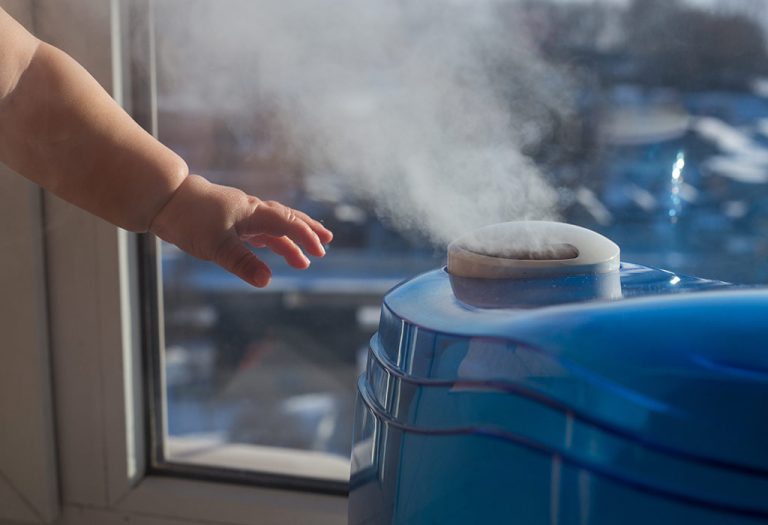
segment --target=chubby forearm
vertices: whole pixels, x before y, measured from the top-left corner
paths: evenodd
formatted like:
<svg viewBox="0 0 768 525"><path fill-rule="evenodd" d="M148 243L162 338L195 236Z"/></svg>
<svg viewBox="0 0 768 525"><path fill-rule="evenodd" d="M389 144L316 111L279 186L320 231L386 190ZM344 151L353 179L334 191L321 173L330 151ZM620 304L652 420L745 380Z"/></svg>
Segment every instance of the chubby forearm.
<svg viewBox="0 0 768 525"><path fill-rule="evenodd" d="M21 174L66 200L117 225L132 231L147 231L158 213L171 198L188 174L187 165L182 159L143 130L114 101L90 74L65 53L49 45L35 41L33 47L27 39L33 36L20 33L13 40L0 34L0 73L5 68L6 86L0 85L0 160ZM6 15L0 9L0 19Z"/></svg>
<svg viewBox="0 0 768 525"><path fill-rule="evenodd" d="M79 64L61 51L36 39L0 8L0 161L66 200L118 226L137 232L149 231L198 258L213 261L254 286L267 286L272 271L250 248L266 248L282 256L291 267L305 269L311 263L304 253L321 258L325 253L323 245L331 242L333 234L312 217L274 201L265 201L236 189L211 183L202 177L189 174L186 162L139 127Z"/></svg>

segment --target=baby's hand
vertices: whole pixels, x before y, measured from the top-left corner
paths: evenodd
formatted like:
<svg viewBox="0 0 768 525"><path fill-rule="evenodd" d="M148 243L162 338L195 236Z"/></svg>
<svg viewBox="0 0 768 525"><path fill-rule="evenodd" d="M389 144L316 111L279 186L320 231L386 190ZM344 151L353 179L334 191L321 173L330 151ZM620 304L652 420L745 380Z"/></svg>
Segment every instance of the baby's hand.
<svg viewBox="0 0 768 525"><path fill-rule="evenodd" d="M245 243L258 247L266 247L285 258L288 264L299 269L305 269L311 264L300 247L310 255L321 257L326 254L323 246L332 240L333 234L317 221L305 214L273 201L263 201L234 188L213 184L200 176L189 175L153 221L150 231L165 240L174 244L186 252L201 259L212 261L254 286L263 287L269 284L271 276L270 268L249 250Z"/></svg>

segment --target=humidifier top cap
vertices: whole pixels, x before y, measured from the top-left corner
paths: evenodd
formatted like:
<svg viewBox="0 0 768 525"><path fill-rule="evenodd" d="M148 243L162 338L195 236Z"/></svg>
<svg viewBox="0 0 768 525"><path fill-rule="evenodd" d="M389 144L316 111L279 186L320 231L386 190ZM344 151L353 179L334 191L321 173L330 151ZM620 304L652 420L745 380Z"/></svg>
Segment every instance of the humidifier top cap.
<svg viewBox="0 0 768 525"><path fill-rule="evenodd" d="M542 221L520 221L489 225L463 235L448 245L448 271L451 275L459 277L493 279L533 278L555 276L607 273L618 270L620 263L620 249L614 242L595 232L578 226L558 222Z"/></svg>

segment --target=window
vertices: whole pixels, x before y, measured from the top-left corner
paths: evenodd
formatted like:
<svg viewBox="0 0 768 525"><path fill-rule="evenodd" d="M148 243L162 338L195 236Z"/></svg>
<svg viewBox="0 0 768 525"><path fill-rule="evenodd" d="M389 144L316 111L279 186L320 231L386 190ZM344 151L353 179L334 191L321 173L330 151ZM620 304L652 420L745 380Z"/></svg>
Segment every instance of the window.
<svg viewBox="0 0 768 525"><path fill-rule="evenodd" d="M165 243L154 253L162 268L162 334L165 345L154 351L157 389L155 393L155 464L166 471L339 492L347 490L356 379L362 369L368 342L378 323L379 306L385 292L404 278L441 264L431 247L419 248L390 226L380 223L368 202L343 187L346 182L331 171L321 172L304 157L307 140L280 99L297 86L290 81L281 95L263 76L276 73L274 63L265 70L259 64L285 59L287 68L300 67L270 40L278 33L291 30L291 24L310 23L314 8L301 2L218 2L176 0L154 4L153 59L146 61L155 67L149 92L156 93L155 120L159 138L187 159L192 171L219 183L235 186L265 199L275 199L308 212L327 223L336 236L327 256L305 272L295 271L270 254L261 254L274 271L272 284L265 290L256 290L212 264L196 260ZM311 53L315 36L292 32L288 37L302 54ZM269 33L254 39L254 32Z"/></svg>
<svg viewBox="0 0 768 525"><path fill-rule="evenodd" d="M448 208L467 225L489 220L554 217L599 231L621 244L624 260L711 278L742 282L766 282L768 270L760 264L767 246L759 234L766 219L761 199L768 176L768 156L765 28L758 23L765 8L757 2L571 1L422 2L419 6L387 7L374 0L335 3L170 0L154 5L151 58L154 111L150 117L161 140L186 157L193 171L263 197L283 201L323 219L337 234L328 256L306 272L290 270L269 254L263 255L276 272L271 287L256 291L211 264L197 261L165 244L154 254L162 267L162 346L156 351L155 440L157 465L172 471L341 492L347 478L355 384L384 292L400 280L440 265L447 235L434 231L435 219L455 219L427 209Z"/></svg>
<svg viewBox="0 0 768 525"><path fill-rule="evenodd" d="M340 496L158 476L145 461L146 453L144 377L141 364L142 318L136 239L48 194L0 166L0 208L5 218L0 255L3 294L0 307L4 338L0 350L3 401L0 405L0 523L95 523L150 522L164 525L189 521L248 525L256 515L262 523L308 523L339 524L346 521L346 499ZM148 2L64 0L48 4L20 0L2 5L42 38L68 51L139 118L143 108L132 107L134 87L141 83L141 72L122 66L145 25ZM134 30L136 41L127 37Z"/></svg>

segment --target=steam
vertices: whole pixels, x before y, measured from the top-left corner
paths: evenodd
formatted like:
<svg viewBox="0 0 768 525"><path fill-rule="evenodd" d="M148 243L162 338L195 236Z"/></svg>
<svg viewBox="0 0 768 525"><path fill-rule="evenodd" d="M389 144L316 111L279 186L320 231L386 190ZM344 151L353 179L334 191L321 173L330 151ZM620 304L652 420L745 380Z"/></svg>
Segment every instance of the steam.
<svg viewBox="0 0 768 525"><path fill-rule="evenodd" d="M541 60L527 38L523 20L513 2L480 0L296 0L224 1L168 0L157 3L161 66L169 92L217 111L238 115L251 105L271 103L289 128L309 177L330 173L342 179L348 190L374 204L377 213L402 230L418 231L439 245L469 230L491 223L525 219L550 219L556 216L556 191L523 151L543 139L553 124L570 110L569 87L565 76Z"/></svg>

